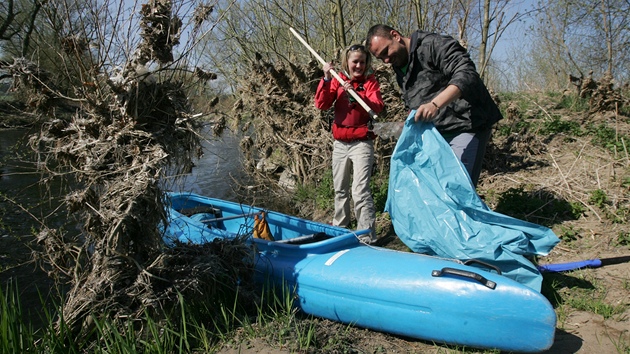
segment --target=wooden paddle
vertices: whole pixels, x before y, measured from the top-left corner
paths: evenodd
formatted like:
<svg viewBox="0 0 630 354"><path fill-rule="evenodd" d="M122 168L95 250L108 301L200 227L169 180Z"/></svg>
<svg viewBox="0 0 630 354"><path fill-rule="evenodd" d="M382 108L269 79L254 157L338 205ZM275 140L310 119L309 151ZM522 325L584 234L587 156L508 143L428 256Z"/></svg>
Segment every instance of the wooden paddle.
<svg viewBox="0 0 630 354"><path fill-rule="evenodd" d="M293 28L290 28L291 33L319 60L322 65L326 64L326 62ZM348 91L352 96L368 113L372 118L372 119L376 119L377 117L376 113L371 109L353 89L351 89ZM336 79L344 86L345 82L337 73L334 69L329 70L335 79Z"/></svg>

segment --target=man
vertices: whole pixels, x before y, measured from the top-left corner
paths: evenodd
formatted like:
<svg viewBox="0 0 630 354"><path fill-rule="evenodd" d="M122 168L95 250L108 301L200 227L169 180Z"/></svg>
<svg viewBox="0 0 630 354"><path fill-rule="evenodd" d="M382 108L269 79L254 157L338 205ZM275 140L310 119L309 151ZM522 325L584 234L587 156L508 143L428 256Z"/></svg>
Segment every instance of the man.
<svg viewBox="0 0 630 354"><path fill-rule="evenodd" d="M417 30L409 37L404 37L396 30L389 26L380 24L372 27L368 32L366 40L366 48L377 58L392 65L396 75L397 81L402 90L406 107L411 110L416 110L415 121L432 122L465 166L475 187L478 182L486 146L490 138L492 125L503 117L477 72L468 52L452 37Z"/></svg>

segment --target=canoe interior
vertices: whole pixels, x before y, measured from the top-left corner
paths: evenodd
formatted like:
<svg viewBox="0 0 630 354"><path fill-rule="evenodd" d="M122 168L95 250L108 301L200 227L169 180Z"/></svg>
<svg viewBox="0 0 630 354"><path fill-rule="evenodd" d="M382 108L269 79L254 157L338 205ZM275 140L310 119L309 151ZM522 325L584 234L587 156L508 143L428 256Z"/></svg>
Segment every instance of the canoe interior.
<svg viewBox="0 0 630 354"><path fill-rule="evenodd" d="M218 237L231 239L238 237L242 237L258 243L268 241L252 238L255 216L265 212L265 220L275 243L290 245L304 245L316 243L334 238L340 238L355 239L359 236L369 233L369 230L351 230L284 214L255 207L187 193L170 193L169 198L171 229L169 234L176 234L179 241L184 242L198 243L211 241ZM206 226L205 228L193 228L190 224L190 220Z"/></svg>

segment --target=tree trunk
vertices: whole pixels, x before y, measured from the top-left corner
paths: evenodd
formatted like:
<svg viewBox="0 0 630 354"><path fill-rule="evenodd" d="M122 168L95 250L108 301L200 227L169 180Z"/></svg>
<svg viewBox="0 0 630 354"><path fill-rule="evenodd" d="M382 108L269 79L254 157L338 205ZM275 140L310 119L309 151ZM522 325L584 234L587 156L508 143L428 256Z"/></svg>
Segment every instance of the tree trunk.
<svg viewBox="0 0 630 354"><path fill-rule="evenodd" d="M29 21L22 45L22 56L26 57L29 52L31 35L35 27L35 23L37 16L43 5L44 1L35 0L33 10L29 19Z"/></svg>
<svg viewBox="0 0 630 354"><path fill-rule="evenodd" d="M414 0L413 3L415 11L416 21L418 24L418 28L420 29L424 29L424 20L422 14L422 7L421 0Z"/></svg>
<svg viewBox="0 0 630 354"><path fill-rule="evenodd" d="M342 2L341 0L337 0L336 5L338 16L339 22L338 33L338 37L340 41L340 44L342 48L346 48L347 47L347 43L345 30L344 19Z"/></svg>
<svg viewBox="0 0 630 354"><path fill-rule="evenodd" d="M490 0L484 0L483 15L483 19L481 33L481 40L479 48L479 62L478 64L480 77L483 79L485 75L487 64L487 56L486 58L488 40L489 36L489 31L491 19L490 18Z"/></svg>
<svg viewBox="0 0 630 354"><path fill-rule="evenodd" d="M0 39L3 40L9 40L12 36L14 34L8 34L7 32L14 20L16 15L13 10L14 1L12 0L6 0L8 1L6 5L7 9L7 13L6 16L0 24Z"/></svg>
<svg viewBox="0 0 630 354"><path fill-rule="evenodd" d="M606 37L606 52L607 72L612 78L613 64L613 54L612 35L610 25L610 10L607 6L607 2L602 0L601 4L602 18L602 23L605 39Z"/></svg>

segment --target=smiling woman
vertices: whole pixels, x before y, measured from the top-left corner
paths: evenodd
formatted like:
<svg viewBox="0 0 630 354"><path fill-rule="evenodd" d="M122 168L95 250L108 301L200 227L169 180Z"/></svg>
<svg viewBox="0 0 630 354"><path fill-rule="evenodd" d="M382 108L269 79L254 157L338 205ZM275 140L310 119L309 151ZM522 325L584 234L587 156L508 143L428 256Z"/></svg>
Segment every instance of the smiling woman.
<svg viewBox="0 0 630 354"><path fill-rule="evenodd" d="M339 76L341 80L332 82L332 63L324 63L323 68L324 76L317 88L315 95L315 106L321 110L327 110L334 106L334 120L332 124L333 143L332 168L334 193L334 213L332 224L337 226L348 227L351 221L350 202L350 190L354 207L354 213L358 229L370 229L371 233L366 242L376 242L375 208L370 186L374 161L374 140L376 136L372 130L373 118L368 112L381 112L384 106L379 83L371 72L371 60L369 52L361 45L353 45L342 52L341 57L343 72ZM366 110L356 104L355 95L371 109Z"/></svg>

